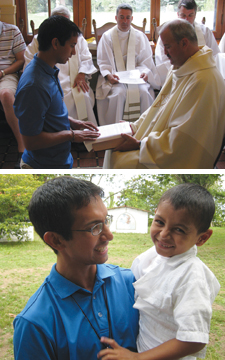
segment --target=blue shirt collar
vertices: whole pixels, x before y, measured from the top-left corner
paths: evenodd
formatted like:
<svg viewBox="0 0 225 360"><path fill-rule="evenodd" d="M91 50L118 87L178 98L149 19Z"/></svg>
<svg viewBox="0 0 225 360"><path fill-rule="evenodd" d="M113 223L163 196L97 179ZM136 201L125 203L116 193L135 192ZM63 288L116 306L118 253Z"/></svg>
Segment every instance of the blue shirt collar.
<svg viewBox="0 0 225 360"><path fill-rule="evenodd" d="M46 279L46 281L50 283L58 294L62 299L72 295L73 294L78 291L81 290L85 292L90 293L90 292L77 285L65 278L57 272L56 268L56 264L54 264L51 271L49 275ZM95 287L93 292L97 290L104 282L104 279L115 275L115 273L111 268L106 265L108 264L97 264L97 270Z"/></svg>
<svg viewBox="0 0 225 360"><path fill-rule="evenodd" d="M58 76L59 70L55 65L53 68L49 65L43 60L38 57L37 56L37 52L34 56L34 61L39 64L40 68L41 66L45 72L52 76Z"/></svg>

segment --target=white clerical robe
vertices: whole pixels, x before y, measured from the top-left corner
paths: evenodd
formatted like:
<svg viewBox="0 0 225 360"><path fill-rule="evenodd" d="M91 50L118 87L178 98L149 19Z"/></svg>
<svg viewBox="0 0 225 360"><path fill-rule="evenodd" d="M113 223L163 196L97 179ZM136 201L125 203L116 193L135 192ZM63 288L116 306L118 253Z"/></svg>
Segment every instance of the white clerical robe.
<svg viewBox="0 0 225 360"><path fill-rule="evenodd" d="M216 66L215 61L212 54L212 50L205 46L186 61L183 66L176 70L172 68L169 73L167 79L158 96L152 105L136 122L131 124L136 139L141 140L141 145L140 150L123 152L106 152L103 168L140 168L161 169L165 168L177 169L184 168L189 169L212 168L220 150L225 132L225 86L224 81Z"/></svg>
<svg viewBox="0 0 225 360"><path fill-rule="evenodd" d="M72 93L72 89L71 82L73 82L78 72L86 74L86 80L91 79L91 75L97 72L97 70L93 64L92 56L88 48L88 45L86 41L83 36L79 36L76 46L76 55L73 55L66 64L55 64L60 69L58 77L62 87L64 94L64 101L67 107L69 116L81 120L88 120L92 122L97 126L97 122L93 110L94 102L95 104L94 94L92 90L89 85L89 91L85 93L81 92L84 96L80 99L78 93L78 99L76 104L75 97ZM24 55L25 59L24 70L27 65L33 58L34 54L38 52L38 46L37 35L35 35L31 43L27 47ZM86 104L86 109L83 110L87 113L83 117L79 117L79 115L82 111L85 104ZM82 103L80 113L77 107L78 103Z"/></svg>
<svg viewBox="0 0 225 360"><path fill-rule="evenodd" d="M224 33L219 43L219 48L221 53L225 53L225 35Z"/></svg>
<svg viewBox="0 0 225 360"><path fill-rule="evenodd" d="M96 93L98 116L100 125L104 125L119 122L123 117L124 107L126 99L127 86L123 84L116 84L112 85L104 78L109 74L114 74L118 71L115 63L111 33L111 29L103 34L98 45L97 58L97 62L101 73L98 79L96 89ZM147 38L145 34L135 29L135 68L139 70L140 74L145 72L148 76L147 84L139 85L140 101L140 112L143 113L153 102L155 97L153 89L159 89L161 85L160 78L155 66L152 56L152 51ZM127 51L129 35L130 31L126 32L122 32L117 28L122 53L125 65L127 58Z"/></svg>
<svg viewBox="0 0 225 360"><path fill-rule="evenodd" d="M198 41L198 45L201 46L207 45L209 48L213 50L213 55L216 56L220 51L215 38L212 32L209 28L202 24L198 24L194 21L194 25ZM164 47L160 35L157 41L155 52L155 60L157 69L160 75L161 80L162 84L163 84L166 78L168 72L171 67L171 65L170 61L167 56L164 52Z"/></svg>

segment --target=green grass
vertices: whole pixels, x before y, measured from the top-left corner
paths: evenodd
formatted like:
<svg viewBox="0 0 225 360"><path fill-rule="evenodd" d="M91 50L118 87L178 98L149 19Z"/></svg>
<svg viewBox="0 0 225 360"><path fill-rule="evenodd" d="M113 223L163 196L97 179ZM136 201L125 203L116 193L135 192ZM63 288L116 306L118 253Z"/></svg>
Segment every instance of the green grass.
<svg viewBox="0 0 225 360"><path fill-rule="evenodd" d="M51 249L47 246L35 235L35 240L31 242L12 243L0 244L0 355L1 360L13 360L13 328L12 324L14 316L22 310L31 295L36 291L50 271L52 266L56 261L56 256ZM203 246L198 249L198 255L215 274L221 285L221 289L213 305L213 315L211 325L210 342L207 349L206 360L225 360L225 256L225 228L214 228L214 233L211 239ZM114 240L110 243L109 250L109 263L117 264L123 267L129 267L136 256L146 250L153 245L149 235L135 234L114 234Z"/></svg>

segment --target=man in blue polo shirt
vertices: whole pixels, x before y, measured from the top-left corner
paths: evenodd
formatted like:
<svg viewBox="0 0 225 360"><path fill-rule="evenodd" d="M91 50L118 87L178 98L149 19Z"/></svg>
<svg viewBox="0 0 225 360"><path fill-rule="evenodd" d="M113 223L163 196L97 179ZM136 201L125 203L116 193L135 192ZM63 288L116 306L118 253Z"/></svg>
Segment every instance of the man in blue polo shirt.
<svg viewBox="0 0 225 360"><path fill-rule="evenodd" d="M92 140L99 136L96 126L91 122L84 122L68 117L68 112L63 99L63 92L58 79L58 75L59 69L54 65L57 63L66 63L71 56L75 54L75 47L78 37L81 33L79 29L73 22L62 16L52 16L44 21L40 26L38 36L39 50L25 70L19 82L15 98L14 109L16 115L19 120L20 131L26 148L22 156L21 164L21 168L72 168L73 164L73 158L70 152L71 148L71 142L82 142L86 140ZM85 127L88 131L82 131Z"/></svg>
<svg viewBox="0 0 225 360"><path fill-rule="evenodd" d="M103 193L102 189L91 182L70 177L62 176L49 181L35 191L29 204L29 215L36 231L39 235L54 251L57 255L57 262L52 268L50 274L38 290L30 299L24 309L14 320L14 352L15 360L26 360L30 359L47 360L96 360L98 352L105 347L100 341L101 336L106 336L114 339L123 347L136 351L136 339L138 332L138 311L133 308L134 298L134 290L132 284L135 280L132 271L104 263L108 260L108 243L114 238L109 228L110 218L107 213L107 209L102 200Z"/></svg>

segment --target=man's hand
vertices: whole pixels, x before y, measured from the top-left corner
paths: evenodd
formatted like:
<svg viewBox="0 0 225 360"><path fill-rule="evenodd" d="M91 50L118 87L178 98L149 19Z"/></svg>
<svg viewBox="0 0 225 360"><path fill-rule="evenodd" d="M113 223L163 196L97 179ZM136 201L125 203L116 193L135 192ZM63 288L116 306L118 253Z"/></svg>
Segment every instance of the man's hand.
<svg viewBox="0 0 225 360"><path fill-rule="evenodd" d="M135 353L128 350L118 345L115 340L103 337L101 338L101 342L106 344L110 345L110 348L105 348L107 349L102 350L98 353L97 358L103 360L137 360L138 358L138 353Z"/></svg>
<svg viewBox="0 0 225 360"><path fill-rule="evenodd" d="M78 73L78 74L75 79L74 82L73 88L75 88L77 85L78 92L82 91L80 90L82 89L84 93L89 91L89 87L85 80L85 74L83 73Z"/></svg>
<svg viewBox="0 0 225 360"><path fill-rule="evenodd" d="M116 74L108 74L106 77L108 81L112 84L117 84L119 81L118 82L119 78Z"/></svg>
<svg viewBox="0 0 225 360"><path fill-rule="evenodd" d="M100 136L100 133L96 132L97 131L93 131L87 130L88 131L80 130L72 130L74 135L73 138L73 142L82 143L80 142L88 141L92 141L96 139L96 138Z"/></svg>
<svg viewBox="0 0 225 360"><path fill-rule="evenodd" d="M141 79L142 77L144 81L147 82L148 78L148 75L144 73L143 72L140 76Z"/></svg>
<svg viewBox="0 0 225 360"><path fill-rule="evenodd" d="M96 125L89 121L86 121L76 120L70 117L69 116L70 124L70 125L73 131L73 142L75 142L92 141L96 139L96 138L100 136L100 134ZM84 132L84 129L88 129L86 130Z"/></svg>
<svg viewBox="0 0 225 360"><path fill-rule="evenodd" d="M98 130L97 126L90 121L84 121L73 119L72 117L68 117L70 121L70 125L73 130L78 130L85 129L85 128L90 130L93 131L93 130L98 132Z"/></svg>
<svg viewBox="0 0 225 360"><path fill-rule="evenodd" d="M113 151L119 151L123 152L127 151L138 150L140 149L140 141L135 139L135 138L127 134L121 134L121 135L124 140L124 142L120 145L113 149Z"/></svg>

